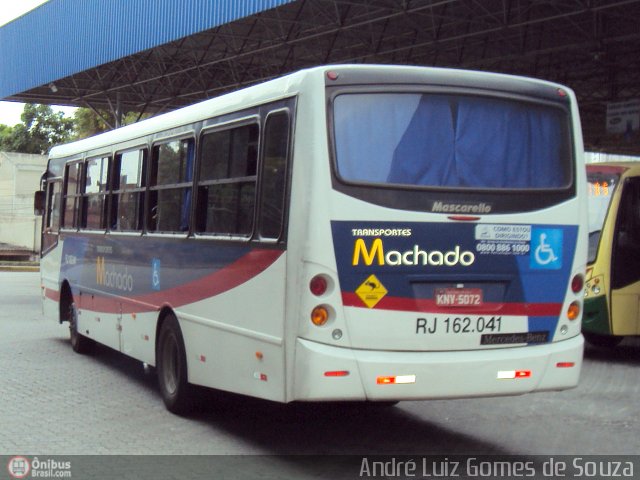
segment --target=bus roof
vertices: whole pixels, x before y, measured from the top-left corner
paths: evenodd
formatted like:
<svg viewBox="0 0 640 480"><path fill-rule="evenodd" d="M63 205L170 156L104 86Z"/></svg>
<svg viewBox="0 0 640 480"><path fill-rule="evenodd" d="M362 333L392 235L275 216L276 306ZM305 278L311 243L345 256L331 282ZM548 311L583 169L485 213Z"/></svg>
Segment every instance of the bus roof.
<svg viewBox="0 0 640 480"><path fill-rule="evenodd" d="M349 81L345 82L342 77L335 81L336 85L355 84L376 80L389 83L408 83L429 81L435 84L457 86L474 86L483 85L489 88L507 88L532 94L555 92L560 88L573 99L574 93L567 87L543 80L505 74L430 67L387 65L325 65L302 70L272 80L235 91L129 125L74 142L53 147L50 151L49 158L54 159L80 155L86 152L137 139L156 133L169 130L231 112L268 102L296 95L305 81L310 77L324 81L324 71L333 70L342 72L349 71Z"/></svg>

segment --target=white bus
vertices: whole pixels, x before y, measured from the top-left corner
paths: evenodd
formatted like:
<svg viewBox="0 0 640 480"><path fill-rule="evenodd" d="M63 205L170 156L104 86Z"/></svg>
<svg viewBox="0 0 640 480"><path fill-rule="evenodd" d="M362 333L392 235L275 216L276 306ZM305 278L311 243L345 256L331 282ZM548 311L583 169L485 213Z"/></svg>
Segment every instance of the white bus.
<svg viewBox="0 0 640 480"><path fill-rule="evenodd" d="M163 399L169 411L184 412L191 406L197 385L278 401L375 401L391 403L403 400L510 395L574 387L578 383L583 347L581 332L583 281L587 254L586 187L578 113L574 93L558 84L504 75L419 67L346 65L311 68L84 140L53 148L43 183L42 297L46 315L70 324L71 346L78 352L88 352L97 342L155 367Z"/></svg>

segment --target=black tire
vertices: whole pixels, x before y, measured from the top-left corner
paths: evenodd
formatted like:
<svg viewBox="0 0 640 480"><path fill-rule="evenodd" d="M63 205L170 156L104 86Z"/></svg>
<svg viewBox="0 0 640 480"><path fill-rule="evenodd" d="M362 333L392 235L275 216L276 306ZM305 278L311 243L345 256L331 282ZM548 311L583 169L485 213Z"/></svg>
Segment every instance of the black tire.
<svg viewBox="0 0 640 480"><path fill-rule="evenodd" d="M174 414L183 415L191 412L194 408L194 387L188 383L188 374L186 354L183 338L179 324L175 316L171 314L165 318L160 330L156 352L156 368L159 388L166 408Z"/></svg>
<svg viewBox="0 0 640 480"><path fill-rule="evenodd" d="M95 341L79 333L78 328L78 314L74 302L71 300L68 305L68 315L69 323L70 343L73 351L79 354L91 354L95 351L96 345Z"/></svg>
<svg viewBox="0 0 640 480"><path fill-rule="evenodd" d="M588 332L583 332L583 336L588 343L594 346L603 348L612 349L616 347L625 338L621 336L612 336L599 334Z"/></svg>

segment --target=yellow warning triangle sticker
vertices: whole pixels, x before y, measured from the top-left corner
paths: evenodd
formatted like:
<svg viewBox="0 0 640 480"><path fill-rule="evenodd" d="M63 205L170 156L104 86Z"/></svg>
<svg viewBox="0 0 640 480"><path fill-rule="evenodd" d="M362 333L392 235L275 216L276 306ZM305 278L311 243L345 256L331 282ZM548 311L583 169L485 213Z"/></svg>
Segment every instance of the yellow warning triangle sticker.
<svg viewBox="0 0 640 480"><path fill-rule="evenodd" d="M388 293L387 289L382 284L376 276L372 274L354 291L367 307L372 308Z"/></svg>

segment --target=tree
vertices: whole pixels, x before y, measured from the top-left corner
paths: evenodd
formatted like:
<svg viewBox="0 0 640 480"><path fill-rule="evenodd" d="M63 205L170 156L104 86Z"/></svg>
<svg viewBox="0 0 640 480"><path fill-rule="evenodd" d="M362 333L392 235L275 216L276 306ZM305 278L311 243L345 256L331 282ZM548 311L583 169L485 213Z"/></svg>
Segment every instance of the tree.
<svg viewBox="0 0 640 480"><path fill-rule="evenodd" d="M3 145L4 139L6 137L12 133L12 127L10 127L4 124L0 124L0 150L2 150L1 146Z"/></svg>
<svg viewBox="0 0 640 480"><path fill-rule="evenodd" d="M115 124L114 114L106 110L94 110L86 108L78 108L74 114L75 132L74 139L77 140L89 137L112 129ZM141 115L136 112L127 112L122 119L122 125L128 125L150 116L145 114Z"/></svg>
<svg viewBox="0 0 640 480"><path fill-rule="evenodd" d="M62 112L54 112L50 106L37 104L26 104L21 117L22 123L16 125L8 130L0 130L0 149L13 152L43 154L47 153L51 147L69 141L74 127L73 120L65 117Z"/></svg>
<svg viewBox="0 0 640 480"><path fill-rule="evenodd" d="M106 112L101 111L97 112L88 108L78 108L74 114L75 132L74 139L78 140L85 138L110 130L111 128L105 119L111 120L110 115Z"/></svg>

